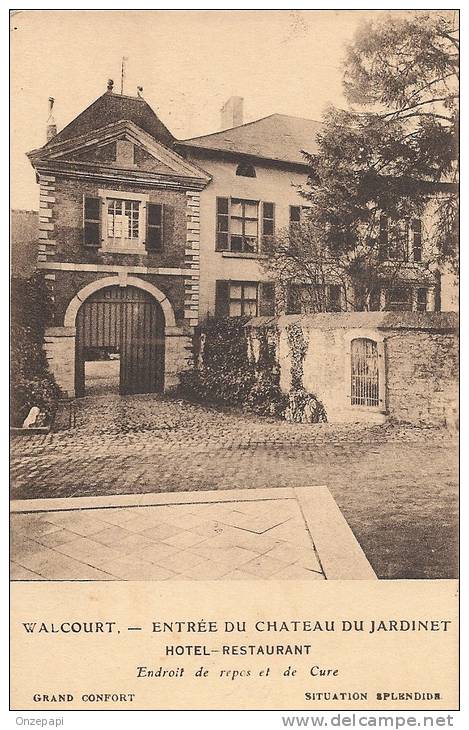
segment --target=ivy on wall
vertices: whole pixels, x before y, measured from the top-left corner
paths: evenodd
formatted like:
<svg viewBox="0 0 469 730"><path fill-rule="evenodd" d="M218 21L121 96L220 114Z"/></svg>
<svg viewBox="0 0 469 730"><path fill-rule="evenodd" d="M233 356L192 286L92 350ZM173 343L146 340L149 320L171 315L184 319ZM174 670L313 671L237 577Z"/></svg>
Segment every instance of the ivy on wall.
<svg viewBox="0 0 469 730"><path fill-rule="evenodd" d="M242 406L259 414L279 416L291 422L315 423L327 420L324 407L314 394L307 393L303 385L303 366L308 344L300 325L293 324L286 328L291 359L291 388L288 394L281 393L280 384L280 369L277 353L278 330L272 326L256 327L252 334L245 326L248 318L227 318L210 319L200 326L194 342L194 367L181 374L179 392L183 397L200 402L221 405L233 405Z"/></svg>
<svg viewBox="0 0 469 730"><path fill-rule="evenodd" d="M291 387L289 393L289 402L284 414L286 420L291 422L314 423L327 421L327 415L323 405L316 395L309 393L305 390L303 382L304 368L304 362L309 344L300 323L292 323L286 327L287 340L289 345L290 363Z"/></svg>

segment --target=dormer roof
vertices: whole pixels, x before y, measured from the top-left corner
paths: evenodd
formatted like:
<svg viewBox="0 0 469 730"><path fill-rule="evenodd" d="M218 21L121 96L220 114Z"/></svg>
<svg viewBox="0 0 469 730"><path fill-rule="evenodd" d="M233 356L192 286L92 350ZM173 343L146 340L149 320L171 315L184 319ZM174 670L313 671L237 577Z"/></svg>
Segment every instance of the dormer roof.
<svg viewBox="0 0 469 730"><path fill-rule="evenodd" d="M97 99L51 139L45 146L49 148L70 139L81 136L110 124L124 120L130 121L153 137L157 141L168 147L172 146L175 139L150 106L143 98L116 94L108 91Z"/></svg>

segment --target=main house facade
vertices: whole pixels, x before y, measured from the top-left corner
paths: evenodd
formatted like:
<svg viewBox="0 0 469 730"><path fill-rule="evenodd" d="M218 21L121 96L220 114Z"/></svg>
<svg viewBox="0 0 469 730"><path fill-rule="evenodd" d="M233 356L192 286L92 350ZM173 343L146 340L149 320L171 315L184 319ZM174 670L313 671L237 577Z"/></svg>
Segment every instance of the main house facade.
<svg viewBox="0 0 469 730"><path fill-rule="evenodd" d="M234 96L223 108L222 132L183 141L176 140L143 98L114 94L111 81L106 92L58 134L50 118L46 145L27 154L37 174L40 192L38 265L49 283L53 302L53 318L46 332L46 348L50 366L64 395L71 397L86 394L85 364L99 351L120 357L120 393L166 391L177 385L179 372L187 367L195 327L207 316L271 315L276 312L275 287L264 265L266 240L300 220L304 201L299 192L309 173L302 152L314 153L318 122L275 114L248 124L242 124L242 100ZM435 310L443 300L439 278L421 270L415 252L410 272L394 294L396 308ZM332 309L342 308L341 293L332 285L328 291ZM422 228L413 230L409 243L414 253L422 244ZM379 308L392 308L392 292L382 295Z"/></svg>

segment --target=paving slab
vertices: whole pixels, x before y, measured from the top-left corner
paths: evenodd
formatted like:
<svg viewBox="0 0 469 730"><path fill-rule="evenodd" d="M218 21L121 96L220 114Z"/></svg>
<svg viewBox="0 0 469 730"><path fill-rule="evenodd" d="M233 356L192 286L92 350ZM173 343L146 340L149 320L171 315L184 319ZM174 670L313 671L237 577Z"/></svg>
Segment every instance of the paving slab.
<svg viewBox="0 0 469 730"><path fill-rule="evenodd" d="M327 488L314 486L309 488L230 490L168 494L122 495L112 497L67 498L52 500L18 500L12 504L12 580L135 580L139 581L192 580L274 580L376 579L375 574Z"/></svg>

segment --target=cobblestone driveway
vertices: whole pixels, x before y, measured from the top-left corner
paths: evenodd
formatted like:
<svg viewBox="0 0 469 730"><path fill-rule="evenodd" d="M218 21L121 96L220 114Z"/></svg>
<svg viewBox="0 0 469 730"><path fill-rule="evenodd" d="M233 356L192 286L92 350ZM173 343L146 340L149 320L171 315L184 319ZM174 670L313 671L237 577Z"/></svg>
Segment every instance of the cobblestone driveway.
<svg viewBox="0 0 469 730"><path fill-rule="evenodd" d="M435 578L454 577L456 573L457 491L457 454L455 445L446 432L403 428L291 424L244 414L220 411L156 396L122 396L86 397L73 403L70 424L62 418L63 430L50 434L14 438L12 448L12 495L14 499L236 488L298 486L326 484L329 488L380 578Z"/></svg>

